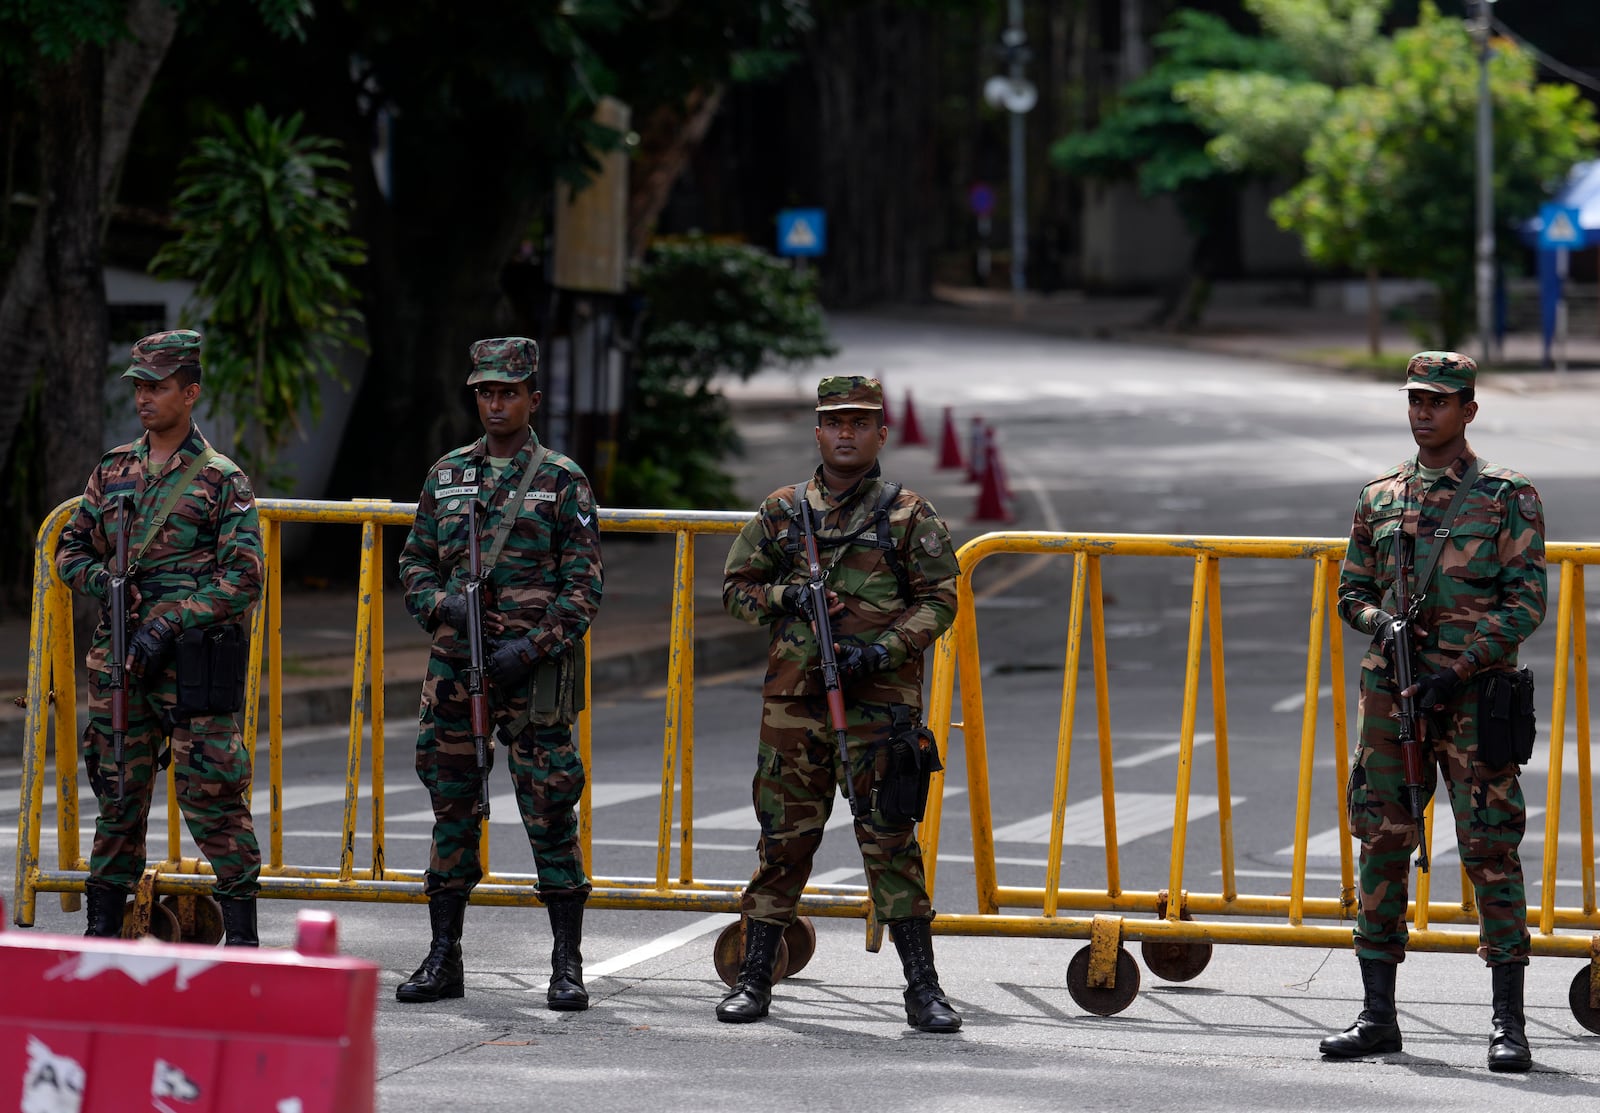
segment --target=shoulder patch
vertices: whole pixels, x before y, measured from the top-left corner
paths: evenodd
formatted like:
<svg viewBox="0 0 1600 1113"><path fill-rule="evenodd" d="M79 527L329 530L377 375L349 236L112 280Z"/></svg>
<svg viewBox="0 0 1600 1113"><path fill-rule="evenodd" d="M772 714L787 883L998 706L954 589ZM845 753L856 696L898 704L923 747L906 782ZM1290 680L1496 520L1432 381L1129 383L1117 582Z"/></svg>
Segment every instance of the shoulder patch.
<svg viewBox="0 0 1600 1113"><path fill-rule="evenodd" d="M253 500L253 491L248 477L242 471L234 473L232 480L235 501L241 503L248 503Z"/></svg>
<svg viewBox="0 0 1600 1113"><path fill-rule="evenodd" d="M592 512L594 504L590 490L587 484L576 484L576 500L577 509L580 513L587 514Z"/></svg>
<svg viewBox="0 0 1600 1113"><path fill-rule="evenodd" d="M943 552L943 546L939 536L936 532L931 531L923 533L918 542L930 557L938 557Z"/></svg>
<svg viewBox="0 0 1600 1113"><path fill-rule="evenodd" d="M1538 517L1540 512L1540 505L1537 493L1531 487L1517 492L1515 500L1518 511L1526 520L1533 521Z"/></svg>

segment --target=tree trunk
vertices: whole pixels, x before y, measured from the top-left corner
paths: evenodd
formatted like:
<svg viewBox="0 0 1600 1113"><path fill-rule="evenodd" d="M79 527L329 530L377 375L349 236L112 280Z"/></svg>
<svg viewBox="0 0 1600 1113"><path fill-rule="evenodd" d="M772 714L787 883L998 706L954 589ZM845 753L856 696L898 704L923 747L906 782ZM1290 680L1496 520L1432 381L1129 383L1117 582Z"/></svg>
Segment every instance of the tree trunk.
<svg viewBox="0 0 1600 1113"><path fill-rule="evenodd" d="M92 210L64 215L54 225L76 240L76 227L86 227L98 242L113 187L118 179L143 102L176 32L178 13L166 0L134 0L129 6L129 39L116 41L103 56L97 53L93 86L57 88L56 97L94 102L73 107L58 103L53 111L41 106L41 163L48 180L41 190L41 209L8 274L0 304L0 467L9 459L29 387L38 372L46 329L54 314L43 301L58 286L47 287L47 261L60 247L47 238L51 223L45 212L49 183L64 180L50 163L51 152L71 160L72 173L83 173L78 184L66 183L68 192L58 201L92 201ZM100 349L94 359L95 378L87 384L95 415L102 413L105 356L104 293L100 284ZM89 136L74 131L46 135L50 127L83 127L92 119L96 130ZM92 444L98 459L100 418L94 417ZM52 457L51 475L57 476L64 464ZM56 264L57 281L64 281L66 271ZM97 152L95 163L86 162L85 151ZM87 470L73 478L79 491Z"/></svg>
<svg viewBox="0 0 1600 1113"><path fill-rule="evenodd" d="M824 301L841 306L926 298L931 284L930 256L934 243L929 214L938 211L933 172L933 99L932 14L889 0L872 0L846 9L836 7L819 22L808 51L815 82L815 118L819 136L817 188L828 218L827 254L820 266Z"/></svg>
<svg viewBox="0 0 1600 1113"><path fill-rule="evenodd" d="M640 130L640 146L633 163L629 186L628 213L628 240L630 263L637 264L642 260L658 220L683 169L704 138L722 102L724 91L722 86L703 86L691 91L681 105L663 105L654 110Z"/></svg>
<svg viewBox="0 0 1600 1113"><path fill-rule="evenodd" d="M42 62L35 70L40 112L41 202L38 217L46 246L41 287L45 372L51 384L48 404L41 409L44 458L51 463L42 479L48 507L82 491L84 479L101 453L108 331L101 249L103 207L99 178L104 55L100 47L84 45L62 62Z"/></svg>

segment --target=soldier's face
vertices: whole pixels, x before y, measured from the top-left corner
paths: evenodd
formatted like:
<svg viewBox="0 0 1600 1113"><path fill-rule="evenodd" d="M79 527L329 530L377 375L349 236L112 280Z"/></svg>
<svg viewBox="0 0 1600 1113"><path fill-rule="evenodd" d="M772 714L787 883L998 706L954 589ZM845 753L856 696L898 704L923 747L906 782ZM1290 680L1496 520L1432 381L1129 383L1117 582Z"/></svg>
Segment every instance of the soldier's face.
<svg viewBox="0 0 1600 1113"><path fill-rule="evenodd" d="M1412 390L1408 392L1408 415L1413 438L1419 449L1432 450L1443 448L1464 437L1466 425L1472 421L1477 411L1477 402L1462 403L1458 394L1440 394L1432 391Z"/></svg>
<svg viewBox="0 0 1600 1113"><path fill-rule="evenodd" d="M872 410L836 410L821 412L816 430L817 441L824 464L833 471L845 474L863 473L870 468L886 441L888 430L881 422L881 412Z"/></svg>
<svg viewBox="0 0 1600 1113"><path fill-rule="evenodd" d="M530 391L527 382L513 384L503 383L481 383L474 389L479 416L485 430L491 436L513 436L528 426L531 416L535 412L542 397L542 392Z"/></svg>
<svg viewBox="0 0 1600 1113"><path fill-rule="evenodd" d="M199 383L180 385L175 374L156 382L136 381L134 392L137 414L144 429L159 434L187 428L192 410L201 390Z"/></svg>

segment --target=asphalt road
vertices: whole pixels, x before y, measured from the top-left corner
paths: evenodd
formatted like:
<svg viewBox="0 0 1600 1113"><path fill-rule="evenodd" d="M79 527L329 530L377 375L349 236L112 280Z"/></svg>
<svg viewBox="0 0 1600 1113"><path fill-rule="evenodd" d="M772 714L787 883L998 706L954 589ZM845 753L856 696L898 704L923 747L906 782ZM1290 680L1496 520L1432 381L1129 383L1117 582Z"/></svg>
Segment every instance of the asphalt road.
<svg viewBox="0 0 1600 1113"><path fill-rule="evenodd" d="M1116 1017L1093 1016L1071 1001L1063 977L1078 940L939 938L942 981L968 1022L958 1037L930 1037L904 1027L893 947L867 954L859 922L818 920L819 951L804 972L779 986L771 1021L743 1027L716 1024L711 944L730 917L680 912L591 911L584 946L594 1005L586 1014L553 1014L542 1008L549 938L542 911L473 907L467 917L468 997L436 1006L400 1006L389 996L426 950L426 913L418 906L338 905L343 947L384 967L378 1034L380 1097L384 1110L465 1109L1141 1109L1164 1103L1199 1109L1590 1108L1600 1089L1599 1038L1579 1027L1565 1004L1575 961L1536 959L1527 988L1536 1070L1525 1077L1491 1076L1482 1064L1489 1019L1488 975L1470 955L1414 954L1399 976L1406 1052L1365 1063L1321 1064L1314 1042L1352 1019L1360 989L1348 950L1223 945L1193 982L1165 983L1146 972L1138 998ZM925 428L947 404L964 419L979 413L999 430L1021 528L1095 532L1341 536L1361 483L1411 452L1402 396L1389 384L1200 354L851 317L835 323L843 351L829 369L883 373L897 408L913 389ZM1311 571L1305 562L1235 561L1222 570L1235 851L1241 892L1277 895L1289 889ZM993 822L1003 884L1044 885L1066 640L1070 563L1060 558L1003 557L976 573ZM1135 891L1167 884L1192 561L1148 557L1106 559L1108 665L1121 884ZM1482 388L1474 448L1535 477L1554 540L1600 537L1600 493L1590 431L1600 394L1587 384L1559 391ZM748 876L756 833L749 803L760 669L698 677L695 713L695 876L714 880ZM654 875L665 694L647 691L605 699L594 709L594 874L614 878ZM342 731L300 731L286 750L286 860L327 865L339 853ZM1075 888L1106 884L1092 682L1086 651L1073 723L1063 876ZM1194 893L1220 888L1213 708L1201 695L1184 883ZM425 863L430 815L408 755L410 723L388 723L388 863L416 869ZM780 476L810 468L809 420L765 408L747 417L741 479L752 502ZM976 911L964 753L954 744L949 764L936 903L945 912ZM1309 871L1311 895L1337 896L1339 851L1330 717L1322 700ZM885 464L938 504L966 538L986 527L965 521L973 488L931 468L926 449L889 449ZM532 871L506 782L495 800L491 855L501 871ZM817 862L815 880L860 885L860 859L845 829L832 831ZM815 381L820 370L765 374L740 390L777 396ZM263 940L289 942L295 905L264 903ZM1555 641L1547 625L1525 651L1547 694ZM1454 855L1446 837L1436 847L1436 900L1454 891ZM1577 878L1575 818L1563 821L1561 878ZM0 771L0 823L13 820L17 770ZM1524 779L1530 805L1546 801L1545 761L1537 758ZM1577 784L1570 715L1563 798L1574 815ZM14 828L0 833L0 883L11 892ZM82 930L44 896L40 928ZM1538 814L1523 855L1536 876L1544 835ZM1563 884L1559 903L1578 904L1578 888Z"/></svg>

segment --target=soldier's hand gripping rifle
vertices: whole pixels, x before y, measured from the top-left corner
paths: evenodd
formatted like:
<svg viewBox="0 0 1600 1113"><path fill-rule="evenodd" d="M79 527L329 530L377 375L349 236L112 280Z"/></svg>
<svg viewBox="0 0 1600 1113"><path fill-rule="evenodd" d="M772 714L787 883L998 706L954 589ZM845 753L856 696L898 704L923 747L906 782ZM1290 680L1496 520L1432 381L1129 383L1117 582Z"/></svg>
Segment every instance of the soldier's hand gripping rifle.
<svg viewBox="0 0 1600 1113"><path fill-rule="evenodd" d="M128 653L128 603L127 596L129 572L127 497L118 497L115 501L115 557L110 572L107 603L110 640L108 670L113 756L117 779L117 802L123 802L125 795L125 744L128 725L128 695L126 661Z"/></svg>
<svg viewBox="0 0 1600 1113"><path fill-rule="evenodd" d="M1424 874L1430 870L1425 819L1425 785L1422 734L1425 721L1413 695L1406 694L1415 684L1413 661L1413 637L1416 614L1423 600L1410 598L1410 584L1414 557L1413 536L1397 530L1395 536L1397 573L1395 583L1397 614L1390 622L1396 685L1400 695L1399 743L1402 757L1404 786L1408 793L1410 814L1418 828L1419 846L1417 865Z"/></svg>
<svg viewBox="0 0 1600 1113"><path fill-rule="evenodd" d="M489 817L490 806L488 750L490 729L488 698L485 674L485 650L483 629L482 566L478 534L476 498L468 498L467 537L469 575L465 588L467 611L466 629L470 662L466 677L473 742L480 785L477 813Z"/></svg>
<svg viewBox="0 0 1600 1113"><path fill-rule="evenodd" d="M821 565L810 505L802 487L796 493L808 573L804 590L809 601L810 623L817 641L830 722L836 736L840 763L852 818L860 814L848 753L848 734L841 681L828 605L825 573Z"/></svg>

